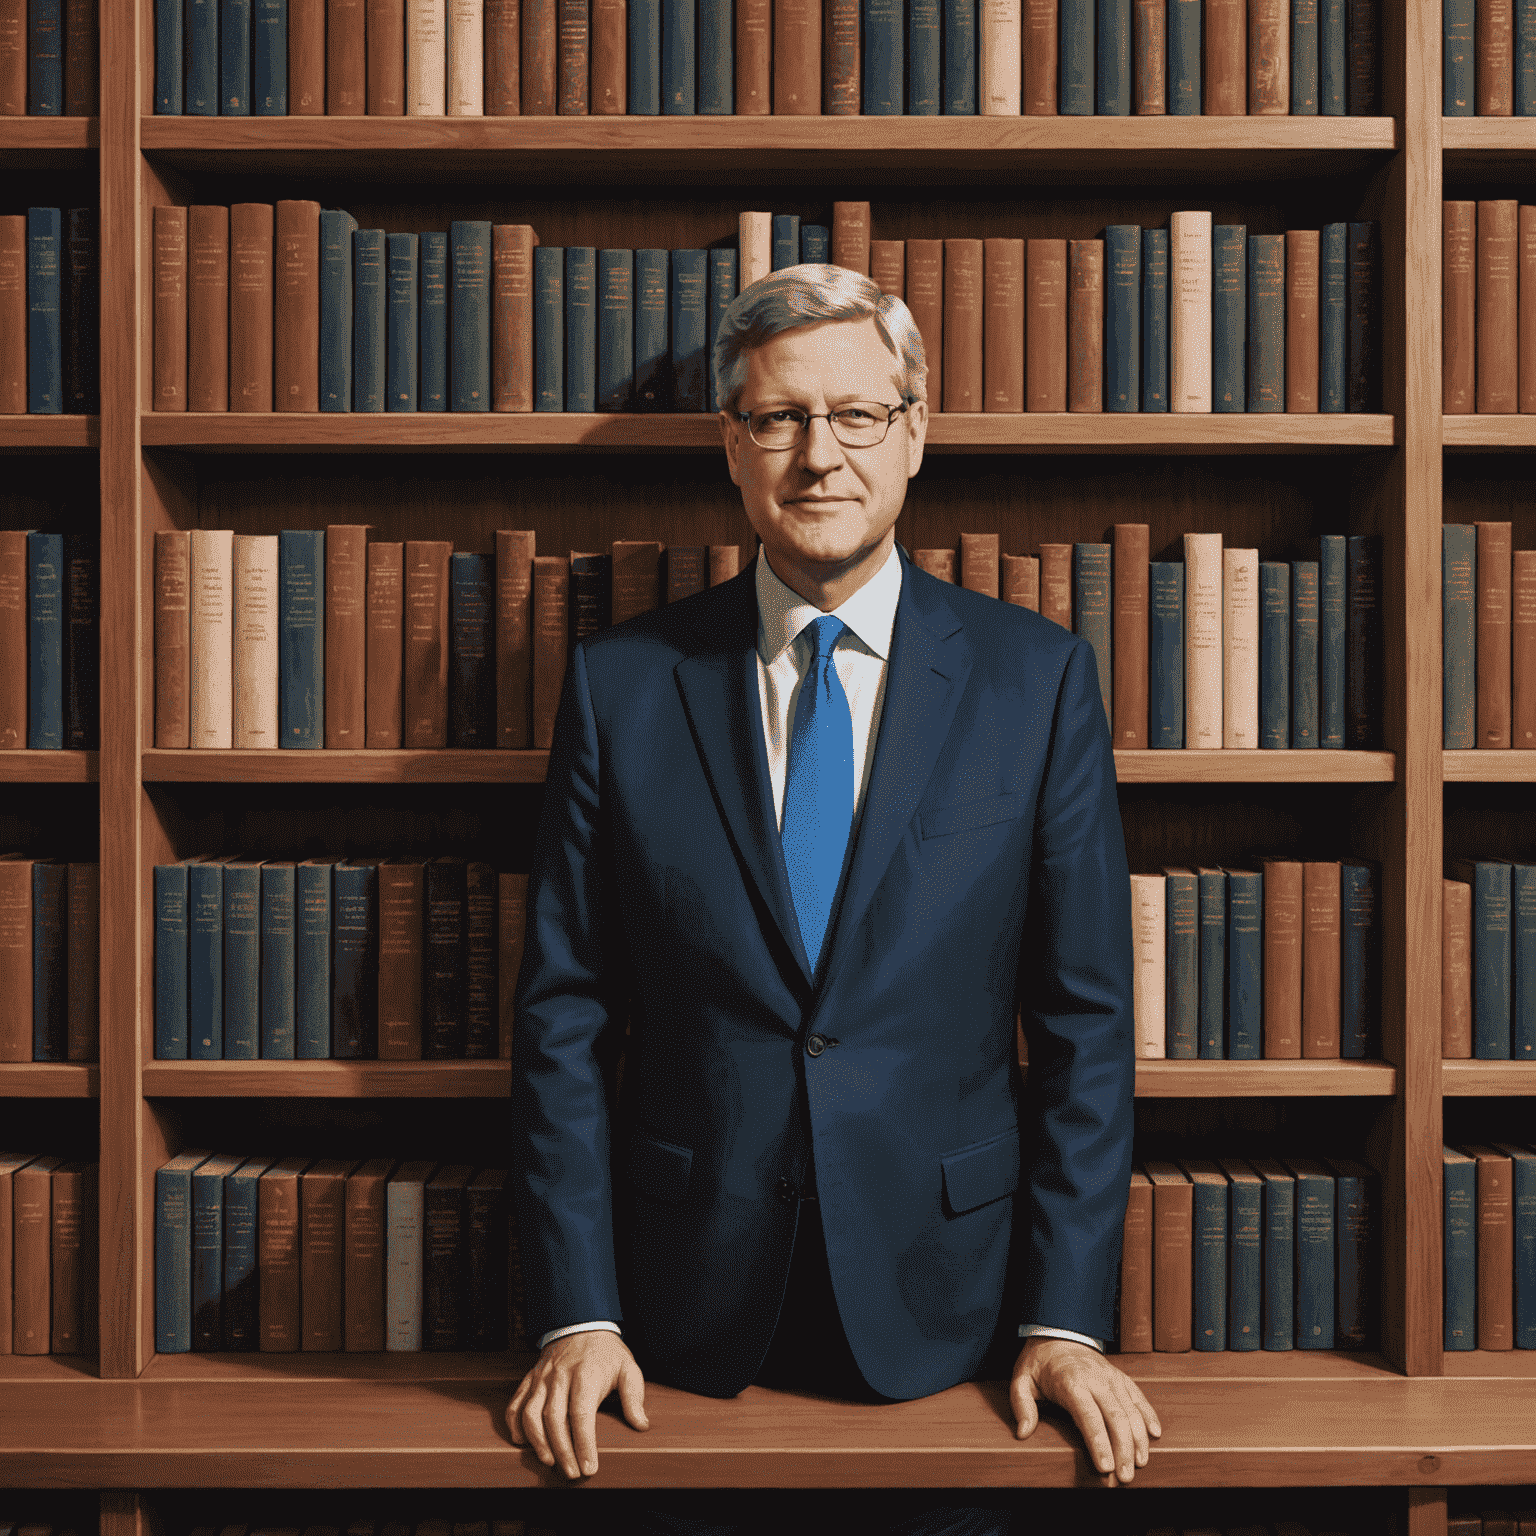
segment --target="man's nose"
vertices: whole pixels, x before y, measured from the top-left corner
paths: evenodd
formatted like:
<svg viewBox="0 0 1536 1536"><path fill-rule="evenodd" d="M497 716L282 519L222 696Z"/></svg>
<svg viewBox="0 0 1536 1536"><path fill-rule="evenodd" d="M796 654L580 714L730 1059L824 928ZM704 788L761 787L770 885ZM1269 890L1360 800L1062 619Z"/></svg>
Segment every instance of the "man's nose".
<svg viewBox="0 0 1536 1536"><path fill-rule="evenodd" d="M808 471L820 474L837 467L843 460L843 448L831 430L830 422L823 417L815 417L808 420L801 448L801 461Z"/></svg>

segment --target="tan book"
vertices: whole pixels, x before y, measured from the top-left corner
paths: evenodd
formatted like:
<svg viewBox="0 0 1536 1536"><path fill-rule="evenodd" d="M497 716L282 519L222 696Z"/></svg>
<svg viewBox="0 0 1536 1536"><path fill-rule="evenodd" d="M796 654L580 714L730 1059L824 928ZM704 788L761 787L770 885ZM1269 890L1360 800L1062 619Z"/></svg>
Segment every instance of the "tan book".
<svg viewBox="0 0 1536 1536"><path fill-rule="evenodd" d="M611 590L611 622L615 624L662 606L662 559L664 546L658 541L636 540L615 540L612 545Z"/></svg>
<svg viewBox="0 0 1536 1536"><path fill-rule="evenodd" d="M187 410L199 412L227 411L229 407L229 211L227 207L195 205L188 209L187 342Z"/></svg>
<svg viewBox="0 0 1536 1536"><path fill-rule="evenodd" d="M1133 68L1132 111L1134 115L1167 115L1167 0L1134 0L1132 15L1132 52Z"/></svg>
<svg viewBox="0 0 1536 1536"><path fill-rule="evenodd" d="M33 860L12 856L0 856L0 1062L20 1063L33 1061Z"/></svg>
<svg viewBox="0 0 1536 1536"><path fill-rule="evenodd" d="M325 723L324 742L327 749L357 749L366 745L365 722L367 670L366 649L368 623L367 582L367 525L327 525L325 541L325 608L324 613Z"/></svg>
<svg viewBox="0 0 1536 1536"><path fill-rule="evenodd" d="M1033 556L1004 554L1000 557L1002 593L1003 600L1039 612L1040 608L1040 559Z"/></svg>
<svg viewBox="0 0 1536 1536"><path fill-rule="evenodd" d="M983 300L983 242L979 239L949 239L944 241L944 344L942 409L946 412L976 412L982 410L984 313Z"/></svg>
<svg viewBox="0 0 1536 1536"><path fill-rule="evenodd" d="M230 409L242 412L270 412L273 408L273 248L274 210L271 204L236 203L230 207L230 268L229 395Z"/></svg>
<svg viewBox="0 0 1536 1536"><path fill-rule="evenodd" d="M1068 241L1069 289L1068 341L1068 410L1074 412L1101 412L1103 408L1104 243L1101 239Z"/></svg>
<svg viewBox="0 0 1536 1536"><path fill-rule="evenodd" d="M865 276L869 276L872 227L871 222L870 203L866 201L835 201L833 205L833 220L831 228L831 247L832 263Z"/></svg>
<svg viewBox="0 0 1536 1536"><path fill-rule="evenodd" d="M448 117L484 116L484 0L447 0L445 7L446 51L445 111ZM587 32L587 0L579 0L582 106L585 108Z"/></svg>
<svg viewBox="0 0 1536 1536"><path fill-rule="evenodd" d="M401 747L401 718L404 587L404 544L399 542L379 542L366 545L367 610L365 648L366 662L365 739L368 749L389 749Z"/></svg>
<svg viewBox="0 0 1536 1536"><path fill-rule="evenodd" d="M1250 115L1288 115L1290 108L1290 0L1248 0L1248 111Z"/></svg>
<svg viewBox="0 0 1536 1536"><path fill-rule="evenodd" d="M743 211L738 216L739 292L743 291L754 282L768 275L772 269L772 213L760 211Z"/></svg>
<svg viewBox="0 0 1536 1536"><path fill-rule="evenodd" d="M68 957L67 961L68 1031L67 1055L70 1061L93 1062L99 1060L99 945L100 865L95 862L71 862L68 866Z"/></svg>
<svg viewBox="0 0 1536 1536"><path fill-rule="evenodd" d="M326 114L326 0L288 0L288 114L296 116L321 116ZM253 97L253 111L265 106L273 113L281 112L279 101L260 102Z"/></svg>
<svg viewBox="0 0 1536 1536"><path fill-rule="evenodd" d="M822 54L822 113L829 116L856 116L861 114L862 59L861 38L861 8L858 0L825 0L822 7L823 23Z"/></svg>
<svg viewBox="0 0 1536 1536"><path fill-rule="evenodd" d="M190 744L190 641L191 535L187 530L157 530L154 545L154 629L155 745L159 748L187 748Z"/></svg>
<svg viewBox="0 0 1536 1536"><path fill-rule="evenodd" d="M977 10L978 37L976 41L978 69L977 109L979 115L1020 115L1023 80L1022 0L980 0Z"/></svg>
<svg viewBox="0 0 1536 1536"><path fill-rule="evenodd" d="M1476 406L1478 414L1513 413L1518 409L1518 205L1514 198L1479 202L1477 210L1476 341Z"/></svg>
<svg viewBox="0 0 1536 1536"><path fill-rule="evenodd" d="M405 857L386 860L379 868L379 973L378 1056L380 1060L419 1060L422 1055L422 971L424 951L424 864L420 859Z"/></svg>
<svg viewBox="0 0 1536 1536"><path fill-rule="evenodd" d="M14 1174L32 1160L31 1154L0 1152L0 1277L5 1277L4 1283L0 1283L0 1356L13 1353L13 1289L9 1279L13 1274Z"/></svg>
<svg viewBox="0 0 1536 1536"><path fill-rule="evenodd" d="M1192 1348L1193 1301L1193 1183L1175 1163L1151 1159L1143 1165L1153 1189L1153 1349L1159 1352L1186 1352Z"/></svg>
<svg viewBox="0 0 1536 1536"><path fill-rule="evenodd" d="M343 1321L345 1350L371 1352L384 1350L384 1282L386 1247L386 1185L395 1163L388 1157L364 1161L345 1180L343 1200L344 1242Z"/></svg>
<svg viewBox="0 0 1536 1536"><path fill-rule="evenodd" d="M921 570L938 579L952 584L956 583L956 554L954 548L923 548L913 550L912 555L913 563Z"/></svg>
<svg viewBox="0 0 1536 1536"><path fill-rule="evenodd" d="M1188 748L1207 750L1224 747L1223 626L1224 568L1221 533L1187 533L1183 536L1185 560L1185 743Z"/></svg>
<svg viewBox="0 0 1536 1536"><path fill-rule="evenodd" d="M1258 549L1223 548L1222 651L1222 747L1232 749L1259 748L1259 570Z"/></svg>
<svg viewBox="0 0 1536 1536"><path fill-rule="evenodd" d="M191 529L189 645L190 657L190 745L194 748L230 748L233 744L233 530Z"/></svg>
<svg viewBox="0 0 1536 1536"><path fill-rule="evenodd" d="M521 5L520 0L486 0L484 12L485 115L512 116L521 115Z"/></svg>
<svg viewBox="0 0 1536 1536"><path fill-rule="evenodd" d="M1248 0L1203 0L1204 50L1203 111L1206 116L1244 116L1248 110Z"/></svg>
<svg viewBox="0 0 1536 1536"><path fill-rule="evenodd" d="M495 572L497 599L496 626L497 747L504 749L523 749L531 746L532 640L532 571L536 548L536 531L500 529L496 533Z"/></svg>
<svg viewBox="0 0 1536 1536"><path fill-rule="evenodd" d="M1024 240L991 237L983 242L984 287L983 302L984 332L983 354L984 372L983 410L1018 413L1024 410Z"/></svg>
<svg viewBox="0 0 1536 1536"><path fill-rule="evenodd" d="M627 0L592 0L589 110L594 115L624 115L627 111Z"/></svg>
<svg viewBox="0 0 1536 1536"><path fill-rule="evenodd" d="M257 1225L259 1350L266 1352L296 1352L302 1348L300 1177L311 1161L303 1156L292 1156L275 1163L259 1178Z"/></svg>
<svg viewBox="0 0 1536 1536"><path fill-rule="evenodd" d="M405 0L406 50L405 83L406 116L444 116L446 112L447 77L447 0ZM529 51L526 36L522 45L525 61ZM554 0L547 0L552 19ZM525 21L530 7L524 6ZM551 63L553 59L553 45L551 40Z"/></svg>
<svg viewBox="0 0 1536 1536"><path fill-rule="evenodd" d="M1441 1005L1442 1056L1446 1059L1471 1059L1473 1051L1472 943L1471 932L1471 885L1465 882L1446 879L1442 881L1442 954Z"/></svg>
<svg viewBox="0 0 1536 1536"><path fill-rule="evenodd" d="M19 1355L48 1355L52 1332L52 1278L51 1245L53 1226L53 1173L65 1163L61 1156L44 1156L26 1164L12 1175L13 1226L12 1231L12 1353Z"/></svg>
<svg viewBox="0 0 1536 1536"><path fill-rule="evenodd" d="M367 114L371 116L399 116L405 113L405 0L366 0L366 22ZM516 0L503 0L515 7ZM488 24L488 44L492 33Z"/></svg>
<svg viewBox="0 0 1536 1536"><path fill-rule="evenodd" d="M1286 300L1285 411L1306 414L1319 410L1319 373L1320 317L1319 308L1320 230L1293 230L1286 233Z"/></svg>
<svg viewBox="0 0 1536 1536"><path fill-rule="evenodd" d="M882 293L905 299L905 242L898 240L871 240L870 275Z"/></svg>
<svg viewBox="0 0 1536 1536"><path fill-rule="evenodd" d="M1476 295L1477 257L1477 203L1469 200L1443 202L1442 300L1443 304L1442 408L1444 414L1470 414L1476 409L1475 343L1477 322Z"/></svg>
<svg viewBox="0 0 1536 1536"><path fill-rule="evenodd" d="M514 1023L514 1000L516 986L525 948L528 874L522 872L502 872L498 878L498 1057L510 1060Z"/></svg>
<svg viewBox="0 0 1536 1536"><path fill-rule="evenodd" d="M1341 962L1341 906L1340 865L1336 860L1303 863L1302 1024L1302 1057L1310 1059L1338 1059L1340 1051Z"/></svg>
<svg viewBox="0 0 1536 1536"><path fill-rule="evenodd" d="M1475 9L1474 37L1475 115L1479 117L1512 115L1513 109L1514 8L1512 0L1480 0Z"/></svg>
<svg viewBox="0 0 1536 1536"><path fill-rule="evenodd" d="M1021 109L1024 116L1053 116L1058 114L1058 9L1056 0L1023 0L1022 23Z"/></svg>
<svg viewBox="0 0 1536 1536"><path fill-rule="evenodd" d="M187 390L187 208L176 206L156 206L153 211L154 267L154 347L153 370L154 406L156 411L185 411Z"/></svg>
<svg viewBox="0 0 1536 1536"><path fill-rule="evenodd" d="M522 0L521 12L520 66L522 115L557 115L557 19L556 0Z"/></svg>
<svg viewBox="0 0 1536 1536"><path fill-rule="evenodd" d="M905 301L922 338L927 366L926 389L930 412L939 408L943 392L944 241L935 239L910 239L905 242Z"/></svg>
<svg viewBox="0 0 1536 1536"><path fill-rule="evenodd" d="M280 412L318 412L319 404L319 202L282 199L275 204L274 330L274 406Z"/></svg>
<svg viewBox="0 0 1536 1536"><path fill-rule="evenodd" d="M1301 861L1266 859L1262 861L1263 887L1263 1058L1268 1059L1298 1059L1302 1058L1303 940L1304 871Z"/></svg>
<svg viewBox="0 0 1536 1536"><path fill-rule="evenodd" d="M1476 569L1477 602L1476 659L1476 717L1479 748L1509 748L1511 744L1511 666L1512 644L1511 603L1512 565L1512 525L1508 522L1477 522Z"/></svg>
<svg viewBox="0 0 1536 1536"><path fill-rule="evenodd" d="M1026 247L1026 409L1032 412L1065 412L1067 408L1068 338L1068 259L1066 239L1028 239Z"/></svg>
<svg viewBox="0 0 1536 1536"><path fill-rule="evenodd" d="M1518 209L1518 344L1517 348L1518 404L1520 413L1536 413L1536 206L1524 205Z"/></svg>
<svg viewBox="0 0 1536 1536"><path fill-rule="evenodd" d="M715 586L733 578L742 571L742 550L740 545L709 545L709 585Z"/></svg>
<svg viewBox="0 0 1536 1536"><path fill-rule="evenodd" d="M0 415L25 415L28 409L27 344L28 326L26 220L24 215L0 215ZM25 67L25 49L20 52ZM0 48L0 63L5 56Z"/></svg>
<svg viewBox="0 0 1536 1536"><path fill-rule="evenodd" d="M300 1177L300 1267L301 1349L312 1352L340 1351L344 1345L343 1308L345 1289L345 1199L347 1176L357 1164L351 1161L324 1159L314 1162Z"/></svg>
<svg viewBox="0 0 1536 1536"><path fill-rule="evenodd" d="M1124 1223L1121 1260L1118 1347L1118 1353L1146 1353L1153 1349L1153 1186L1145 1173L1137 1168L1132 1170Z"/></svg>
<svg viewBox="0 0 1536 1536"><path fill-rule="evenodd" d="M1170 217L1169 260L1169 340L1170 410L1175 413L1206 413L1212 411L1212 215L1208 210L1174 212Z"/></svg>
<svg viewBox="0 0 1536 1536"><path fill-rule="evenodd" d="M278 535L235 534L232 541L234 626L232 649L233 689L232 746L244 749L277 749L279 744Z"/></svg>
<svg viewBox="0 0 1536 1536"><path fill-rule="evenodd" d="M1134 874L1130 875L1133 948L1133 1016L1135 1053L1138 1059L1164 1059L1166 1055L1166 878L1161 874Z"/></svg>
<svg viewBox="0 0 1536 1536"><path fill-rule="evenodd" d="M333 116L363 116L367 109L366 26L365 0L326 0L326 114Z"/></svg>
<svg viewBox="0 0 1536 1536"><path fill-rule="evenodd" d="M0 750L18 750L26 748L28 737L28 629L29 625L27 539L26 530L0 530Z"/></svg>
<svg viewBox="0 0 1536 1536"><path fill-rule="evenodd" d="M775 0L773 8L773 115L821 115L821 0Z"/></svg>
<svg viewBox="0 0 1536 1536"><path fill-rule="evenodd" d="M447 742L449 559L453 549L450 541L406 541L404 564L404 625L402 681L402 745L407 748L446 748Z"/></svg>
<svg viewBox="0 0 1536 1536"><path fill-rule="evenodd" d="M1072 611L1072 545L1068 543L1041 543L1040 548L1040 613L1068 630L1073 630Z"/></svg>
<svg viewBox="0 0 1536 1536"><path fill-rule="evenodd" d="M1505 1351L1514 1348L1514 1262L1513 1159L1490 1145L1470 1144L1460 1150L1477 1161L1477 1192L1476 1201L1477 1347L1479 1351Z"/></svg>
<svg viewBox="0 0 1536 1536"><path fill-rule="evenodd" d="M735 0L735 111L737 115L770 115L772 107L772 58L773 36L771 0Z"/></svg>
<svg viewBox="0 0 1536 1536"><path fill-rule="evenodd" d="M1511 694L1511 747L1526 750L1536 748L1536 551L1513 551L1512 556Z"/></svg>
<svg viewBox="0 0 1536 1536"><path fill-rule="evenodd" d="M1114 525L1112 563L1113 591L1113 746L1117 749L1142 749L1148 747L1150 529L1146 523L1121 523Z"/></svg>
<svg viewBox="0 0 1536 1536"><path fill-rule="evenodd" d="M569 567L567 558L557 556L535 556L533 563L533 604L532 627L533 666L533 748L547 750L552 744L554 722L568 658L569 594Z"/></svg>

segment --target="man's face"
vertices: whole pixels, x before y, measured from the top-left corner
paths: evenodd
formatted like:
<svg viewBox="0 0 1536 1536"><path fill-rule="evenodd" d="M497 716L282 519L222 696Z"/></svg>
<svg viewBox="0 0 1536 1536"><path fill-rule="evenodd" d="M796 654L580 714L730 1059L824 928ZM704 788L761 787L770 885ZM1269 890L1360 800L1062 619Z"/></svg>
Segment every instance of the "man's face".
<svg viewBox="0 0 1536 1536"><path fill-rule="evenodd" d="M851 448L838 443L825 419L811 421L804 439L795 449L771 451L754 444L744 423L722 412L722 430L733 482L740 488L747 516L783 580L798 572L817 582L830 582L866 563L871 575L888 553L909 480L921 464L926 426L926 405L918 400L893 421L884 441L875 447ZM738 409L754 412L779 406L796 407L814 416L857 402L900 404L899 363L882 340L873 320L819 322L782 333L747 354L748 369Z"/></svg>

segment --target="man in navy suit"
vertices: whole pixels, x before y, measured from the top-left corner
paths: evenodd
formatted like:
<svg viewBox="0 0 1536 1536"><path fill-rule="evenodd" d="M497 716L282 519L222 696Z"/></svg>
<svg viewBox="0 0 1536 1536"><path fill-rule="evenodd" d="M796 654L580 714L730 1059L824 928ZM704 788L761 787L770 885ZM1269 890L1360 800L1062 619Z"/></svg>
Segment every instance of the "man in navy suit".
<svg viewBox="0 0 1536 1536"><path fill-rule="evenodd" d="M1070 1411L1100 1472L1129 1482L1160 1425L1144 1395L1101 1352L1111 1334L1134 1123L1129 888L1110 739L1090 646L1034 613L933 579L895 545L894 526L922 457L927 420L922 342L906 306L853 272L812 264L774 273L744 290L722 320L714 351L725 453L762 550L736 579L588 638L574 648L559 705L528 899L527 943L515 999L513 1106L515 1185L529 1327L542 1349L506 1411L512 1437L573 1478L596 1470L595 1410L615 1387L629 1424L644 1429L643 1376L724 1398L754 1382L811 1386L873 1401L916 1399L985 1373L1009 1373L1018 1436L1032 1432L1042 1397ZM902 1530L1003 1530L999 1516L948 1510ZM611 1104L604 1066L623 1045L622 1091ZM1015 1048L1015 1010L1022 1010L1030 1067L1021 1080Z"/></svg>

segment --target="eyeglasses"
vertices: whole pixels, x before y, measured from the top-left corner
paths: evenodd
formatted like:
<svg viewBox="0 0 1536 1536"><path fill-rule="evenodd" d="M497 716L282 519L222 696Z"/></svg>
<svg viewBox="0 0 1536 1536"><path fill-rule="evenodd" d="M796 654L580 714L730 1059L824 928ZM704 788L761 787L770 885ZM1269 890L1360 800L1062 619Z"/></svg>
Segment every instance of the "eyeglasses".
<svg viewBox="0 0 1536 1536"><path fill-rule="evenodd" d="M854 402L827 413L813 414L791 407L779 407L752 412L736 411L737 419L746 423L750 437L759 446L772 452L797 448L805 438L811 420L825 419L837 441L847 447L866 448L876 446L883 442L896 415L908 410L910 401L891 406L883 403Z"/></svg>

